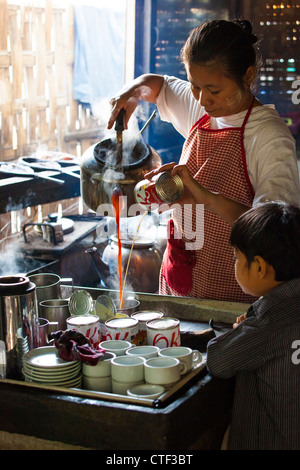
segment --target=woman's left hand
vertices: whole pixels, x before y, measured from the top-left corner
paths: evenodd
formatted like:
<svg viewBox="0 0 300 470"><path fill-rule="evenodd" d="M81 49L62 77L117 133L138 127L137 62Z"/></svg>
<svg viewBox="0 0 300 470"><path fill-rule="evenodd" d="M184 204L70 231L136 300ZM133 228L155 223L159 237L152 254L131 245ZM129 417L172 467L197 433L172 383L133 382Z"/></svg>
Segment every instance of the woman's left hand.
<svg viewBox="0 0 300 470"><path fill-rule="evenodd" d="M170 171L170 173L176 164L175 162L171 162L171 163L164 164L160 166L160 167L153 170L152 170L144 175L146 179L153 179L151 178L158 174L165 171Z"/></svg>
<svg viewBox="0 0 300 470"><path fill-rule="evenodd" d="M184 187L184 193L182 197L176 202L182 206L185 204L190 204L195 205L195 199L191 191L195 186L200 187L199 183L197 183L191 175L189 170L186 165L179 165L173 162L165 164L158 168L146 174L145 173L145 178L150 179L155 176L164 171L170 171L172 175L177 174L181 179L183 183Z"/></svg>
<svg viewBox="0 0 300 470"><path fill-rule="evenodd" d="M206 210L213 212L219 216L230 225L232 225L242 213L246 212L250 207L222 195L222 194L210 191L203 186L194 178L192 176L187 166L172 162L172 163L165 164L158 168L146 174L145 177L149 179L163 171L171 171L172 175L178 174L182 180L184 187L184 194L176 203L181 205L182 207L186 204L189 204L195 207L200 204L204 206Z"/></svg>

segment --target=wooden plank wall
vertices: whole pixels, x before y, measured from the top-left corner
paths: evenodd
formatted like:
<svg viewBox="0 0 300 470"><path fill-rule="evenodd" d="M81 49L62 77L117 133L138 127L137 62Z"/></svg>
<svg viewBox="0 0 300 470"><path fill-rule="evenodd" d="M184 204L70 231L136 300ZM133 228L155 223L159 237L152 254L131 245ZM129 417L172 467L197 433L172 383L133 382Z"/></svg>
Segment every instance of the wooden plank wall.
<svg viewBox="0 0 300 470"><path fill-rule="evenodd" d="M72 4L62 2L60 7L54 7L51 0L43 2L25 0L16 4L8 4L6 0L0 0L0 161L12 161L23 155L28 156L38 150L49 150L69 153L73 155L80 155L88 147L99 140L97 126L90 116L89 111L84 109L73 100L72 91L72 79L74 28ZM13 235L14 230L19 231L21 225L29 221L38 222L49 213L59 210L71 213L78 213L79 200L67 200L28 210L21 209L15 214L5 214L0 216L0 252L2 242ZM85 137L92 132L92 138Z"/></svg>
<svg viewBox="0 0 300 470"><path fill-rule="evenodd" d="M75 128L78 112L78 106L72 99L73 28L72 8L53 8L51 0L47 0L44 8L34 5L31 1L23 2L19 5L7 4L6 0L0 0L0 49L1 113L2 122L1 133L0 160L5 161L13 160L20 156L29 154L43 146L48 149L59 150L65 150L63 135L67 128L67 112L71 112L73 121L68 124Z"/></svg>

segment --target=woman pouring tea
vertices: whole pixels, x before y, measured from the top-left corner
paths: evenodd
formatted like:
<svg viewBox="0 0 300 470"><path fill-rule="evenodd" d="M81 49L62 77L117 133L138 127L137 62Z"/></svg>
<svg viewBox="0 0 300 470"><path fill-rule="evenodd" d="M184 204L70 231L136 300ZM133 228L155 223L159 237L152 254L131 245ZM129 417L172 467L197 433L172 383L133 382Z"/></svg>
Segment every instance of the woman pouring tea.
<svg viewBox="0 0 300 470"><path fill-rule="evenodd" d="M167 164L148 174L148 178L161 171L168 170L180 176L186 189L173 212L169 225L169 235L160 275L160 294L252 303L253 297L243 293L235 279L233 253L229 241L232 223L244 212L257 203L265 201L280 200L300 205L300 188L294 138L272 105L262 105L254 95L251 88L256 77L257 61L254 45L257 41L250 24L247 20L233 21L218 20L204 23L192 30L181 52L181 58L186 70L188 81L168 76L146 74L136 79L117 96L111 100L112 110L108 125L111 128L121 107L125 109L125 128L140 99L157 105L161 119L170 122L186 139L179 162ZM202 246L195 249L187 249L188 236L182 223L184 210L190 203L193 207L190 219L193 229L188 231L193 234L197 225L197 207L204 206Z"/></svg>

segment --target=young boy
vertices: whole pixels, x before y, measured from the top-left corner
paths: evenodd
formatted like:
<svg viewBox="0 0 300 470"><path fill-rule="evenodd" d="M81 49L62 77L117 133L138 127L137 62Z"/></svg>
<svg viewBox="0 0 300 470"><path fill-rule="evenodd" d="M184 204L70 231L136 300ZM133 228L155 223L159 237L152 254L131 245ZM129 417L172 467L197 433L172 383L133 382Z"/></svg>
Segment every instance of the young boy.
<svg viewBox="0 0 300 470"><path fill-rule="evenodd" d="M259 297L242 317L238 318L233 330L209 341L207 351L207 366L213 376L224 378L236 376L235 392L229 438L228 449L251 450L300 450L300 209L285 203L273 202L256 206L242 215L233 226L231 236L231 243L234 248L236 278L244 292Z"/></svg>

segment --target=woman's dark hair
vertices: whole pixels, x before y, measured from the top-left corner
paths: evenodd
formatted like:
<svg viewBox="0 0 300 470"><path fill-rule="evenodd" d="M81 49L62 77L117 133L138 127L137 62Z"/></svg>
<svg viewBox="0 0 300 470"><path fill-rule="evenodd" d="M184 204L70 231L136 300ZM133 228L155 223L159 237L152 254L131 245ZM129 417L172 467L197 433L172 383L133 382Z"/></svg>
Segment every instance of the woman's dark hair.
<svg viewBox="0 0 300 470"><path fill-rule="evenodd" d="M257 66L257 61L256 52L253 46L257 41L257 37L252 32L252 26L248 20L236 20L232 21L220 20L214 20L206 23L193 29L181 51L180 60L185 64L205 64L212 61L216 62L222 66L225 74L234 80L241 88L243 85L243 78L249 66Z"/></svg>
<svg viewBox="0 0 300 470"><path fill-rule="evenodd" d="M253 260L255 256L260 256L275 269L275 279L278 281L285 281L300 277L300 208L284 202L267 202L256 206L243 214L233 225L230 239L231 245L240 251L245 255L249 265Z"/></svg>

